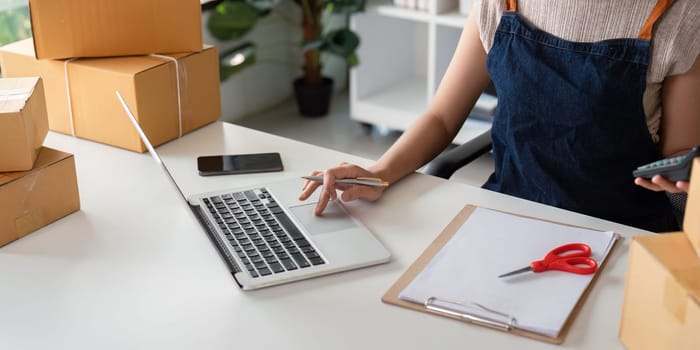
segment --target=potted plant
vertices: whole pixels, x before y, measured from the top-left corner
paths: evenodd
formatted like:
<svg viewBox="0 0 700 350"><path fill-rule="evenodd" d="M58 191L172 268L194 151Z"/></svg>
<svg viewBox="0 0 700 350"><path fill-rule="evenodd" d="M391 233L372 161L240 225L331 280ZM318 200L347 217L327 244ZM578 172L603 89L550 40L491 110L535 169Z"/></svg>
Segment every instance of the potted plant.
<svg viewBox="0 0 700 350"><path fill-rule="evenodd" d="M302 74L293 84L300 114L307 116L321 116L327 114L333 89L333 80L322 75L322 53L332 54L345 59L349 68L358 64L356 50L359 45L359 37L348 28L349 16L354 13L363 11L365 0L292 0L300 7L301 19L299 23L302 35L302 41L299 47L303 55ZM208 30L218 40L238 40L254 27L258 19L271 13L279 3L279 0L224 0L216 6L207 23ZM220 54L220 64L221 80L225 79L255 62L256 58L256 45L251 42L242 42L241 44ZM344 16L344 26L331 30L324 30L323 15L338 14Z"/></svg>

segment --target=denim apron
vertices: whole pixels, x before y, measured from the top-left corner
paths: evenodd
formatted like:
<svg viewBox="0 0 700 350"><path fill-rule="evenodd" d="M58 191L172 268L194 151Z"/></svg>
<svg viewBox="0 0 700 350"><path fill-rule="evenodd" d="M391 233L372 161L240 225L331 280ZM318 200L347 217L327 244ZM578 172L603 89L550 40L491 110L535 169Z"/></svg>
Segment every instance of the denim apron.
<svg viewBox="0 0 700 350"><path fill-rule="evenodd" d="M493 123L492 132L495 171L483 187L488 189L561 208L656 232L678 230L669 201L664 192L649 191L633 183L632 171L637 167L660 158L660 152L649 134L642 102L650 56L651 36L654 23L674 1L659 0L638 38L613 39L590 43L568 41L533 27L519 16L515 0L506 0L507 6L495 33L494 44L487 57L487 68L498 94L499 101Z"/></svg>

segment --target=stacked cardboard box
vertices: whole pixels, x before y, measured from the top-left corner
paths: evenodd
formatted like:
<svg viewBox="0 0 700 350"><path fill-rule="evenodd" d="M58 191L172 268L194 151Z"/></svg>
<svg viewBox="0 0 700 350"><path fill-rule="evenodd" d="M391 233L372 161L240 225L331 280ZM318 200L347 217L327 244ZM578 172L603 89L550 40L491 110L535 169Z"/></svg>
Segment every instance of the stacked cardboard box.
<svg viewBox="0 0 700 350"><path fill-rule="evenodd" d="M38 77L0 79L0 247L79 209L80 208L75 167L72 155L42 146L48 131L48 120L42 79Z"/></svg>
<svg viewBox="0 0 700 350"><path fill-rule="evenodd" d="M73 155L46 147L42 147L32 169L28 171L0 173L0 246L4 245L22 237L52 222L80 209L80 204L74 158Z"/></svg>
<svg viewBox="0 0 700 350"><path fill-rule="evenodd" d="M115 91L119 90L153 143L157 146L218 119L221 113L219 88L218 55L215 47L202 45L200 1L196 0L131 0L125 1L97 0L30 0L30 12L32 20L33 38L6 45L0 49L0 66L5 77L42 76L46 87L46 102L51 130L139 152L147 151L116 98Z"/></svg>
<svg viewBox="0 0 700 350"><path fill-rule="evenodd" d="M36 77L0 79L0 172L31 170L48 131L48 121L45 103L44 90L41 78Z"/></svg>
<svg viewBox="0 0 700 350"><path fill-rule="evenodd" d="M620 339L629 350L648 349L666 349L683 350L700 349L700 275L700 158L696 158L693 165L690 190L687 202L682 232L635 237L631 243L629 254L628 270L620 331Z"/></svg>
<svg viewBox="0 0 700 350"><path fill-rule="evenodd" d="M58 59L76 57L92 57L142 55L153 53L169 53L199 51L202 47L201 18L200 12L201 4L198 0L29 0L33 38L36 49L36 57L40 59Z"/></svg>
<svg viewBox="0 0 700 350"><path fill-rule="evenodd" d="M42 146L48 129L140 152L146 150L117 99L116 91L120 92L153 142L158 145L218 119L220 115L218 56L215 47L202 45L200 0L29 0L33 38L0 47L0 69L5 79L0 84L0 246L19 238L80 208L74 157L70 154Z"/></svg>

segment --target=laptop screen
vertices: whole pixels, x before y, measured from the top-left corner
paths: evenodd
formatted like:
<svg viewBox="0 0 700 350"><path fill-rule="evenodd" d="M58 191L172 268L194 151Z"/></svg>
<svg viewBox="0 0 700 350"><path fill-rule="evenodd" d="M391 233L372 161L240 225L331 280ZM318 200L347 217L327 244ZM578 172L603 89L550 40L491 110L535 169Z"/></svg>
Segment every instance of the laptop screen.
<svg viewBox="0 0 700 350"><path fill-rule="evenodd" d="M182 197L187 203L187 199L182 191L167 168L165 164L155 150L150 141L143 130L129 107L126 102L118 91L115 91L118 99L123 107L139 135L142 141L145 145L149 152L156 162L160 164L162 168L165 172L170 180L175 186Z"/></svg>

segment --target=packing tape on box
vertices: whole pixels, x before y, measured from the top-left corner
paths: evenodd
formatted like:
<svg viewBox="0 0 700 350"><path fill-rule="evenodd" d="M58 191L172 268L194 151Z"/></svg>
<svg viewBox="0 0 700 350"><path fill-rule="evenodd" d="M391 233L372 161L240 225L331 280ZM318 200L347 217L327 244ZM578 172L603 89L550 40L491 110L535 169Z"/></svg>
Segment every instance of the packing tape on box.
<svg viewBox="0 0 700 350"><path fill-rule="evenodd" d="M690 288L700 289L700 269L696 268L690 268L688 269L678 269L672 270L670 276L667 277L664 286L664 298L663 303L666 308L682 326L686 320L686 313L690 297L688 290ZM682 285L679 281L683 281Z"/></svg>
<svg viewBox="0 0 700 350"><path fill-rule="evenodd" d="M150 54L150 56L174 62L175 66L176 80L176 87L178 107L178 122L179 132L178 137L183 137L183 132L181 94L180 78L181 80L180 65L177 59L167 56L155 54ZM68 64L79 58L72 58L64 60L64 81L66 88L68 107L71 135L75 137L76 136L75 132L74 119L72 107L70 87L68 72ZM186 69L182 75L186 80L187 78Z"/></svg>
<svg viewBox="0 0 700 350"><path fill-rule="evenodd" d="M18 237L17 238L19 239L40 228L44 225L43 220L43 214L41 208L30 210L23 215L19 217L15 221L15 225Z"/></svg>
<svg viewBox="0 0 700 350"><path fill-rule="evenodd" d="M31 95L33 88L20 88L17 89L0 90L0 102L4 101L17 100L24 100L28 99Z"/></svg>
<svg viewBox="0 0 700 350"><path fill-rule="evenodd" d="M685 324L685 317L688 299L688 293L681 287L673 276L668 276L664 284L664 290L663 303L666 308L681 325Z"/></svg>
<svg viewBox="0 0 700 350"><path fill-rule="evenodd" d="M150 56L159 58L174 62L175 66L176 76L176 87L177 93L178 111L179 133L178 137L182 137L183 133L182 122L182 107L181 103L180 80L180 67L179 62L175 58L167 56L155 54L150 54ZM186 70L184 75L186 80L187 75Z"/></svg>
<svg viewBox="0 0 700 350"><path fill-rule="evenodd" d="M43 214L40 208L33 208L35 209L26 210L19 216L15 220L15 228L19 239L36 230L43 226ZM26 181L27 183L24 189L24 197L21 203L21 208L28 208L28 200L30 195L36 186L42 171L41 169L28 174L23 177L23 181Z"/></svg>

